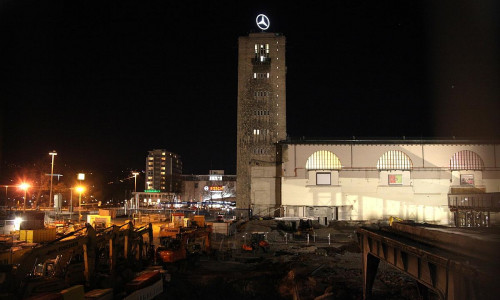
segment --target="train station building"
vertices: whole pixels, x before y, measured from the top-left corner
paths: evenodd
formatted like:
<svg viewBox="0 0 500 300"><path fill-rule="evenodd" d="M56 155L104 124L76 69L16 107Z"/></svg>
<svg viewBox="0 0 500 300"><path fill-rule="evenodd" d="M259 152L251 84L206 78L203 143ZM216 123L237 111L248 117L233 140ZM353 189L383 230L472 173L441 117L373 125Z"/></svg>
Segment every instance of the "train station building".
<svg viewBox="0 0 500 300"><path fill-rule="evenodd" d="M487 225L500 209L500 145L497 141L404 139L396 140L383 139L367 140L312 140L304 138L296 140L286 136L286 39L282 33L268 33L261 31L239 38L237 134L237 207L240 217L247 213L251 215L308 218L316 219L325 225L331 220L375 220L386 219L392 216L423 222L442 224L460 223L466 226Z"/></svg>

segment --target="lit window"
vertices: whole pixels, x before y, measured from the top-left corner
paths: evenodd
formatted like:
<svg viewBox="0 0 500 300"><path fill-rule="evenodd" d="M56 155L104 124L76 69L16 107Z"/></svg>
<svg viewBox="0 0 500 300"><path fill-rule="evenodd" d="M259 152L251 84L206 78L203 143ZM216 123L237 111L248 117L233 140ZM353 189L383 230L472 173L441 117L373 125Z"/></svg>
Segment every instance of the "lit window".
<svg viewBox="0 0 500 300"><path fill-rule="evenodd" d="M483 161L479 155L474 152L468 150L464 150L454 154L450 161L450 170L484 170L484 165Z"/></svg>
<svg viewBox="0 0 500 300"><path fill-rule="evenodd" d="M341 163L337 156L329 151L321 150L316 152L307 159L306 166L306 170L339 170L342 168Z"/></svg>
<svg viewBox="0 0 500 300"><path fill-rule="evenodd" d="M377 170L411 170L413 166L411 160L406 154L401 151L397 150L392 150L383 154L379 159L377 163Z"/></svg>

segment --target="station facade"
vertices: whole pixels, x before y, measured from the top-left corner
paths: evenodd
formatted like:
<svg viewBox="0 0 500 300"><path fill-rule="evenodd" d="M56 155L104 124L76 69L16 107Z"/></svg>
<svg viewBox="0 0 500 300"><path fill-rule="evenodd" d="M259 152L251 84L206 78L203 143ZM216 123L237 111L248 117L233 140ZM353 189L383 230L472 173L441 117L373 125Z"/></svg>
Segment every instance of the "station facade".
<svg viewBox="0 0 500 300"><path fill-rule="evenodd" d="M451 224L453 216L448 201L449 195L482 194L500 193L500 143L491 141L455 140L309 140L291 140L286 133L286 88L285 37L278 33L259 32L239 37L238 78L237 140L237 186L238 194L236 204L241 218L246 211L251 215L316 219L325 224L332 220L376 220L387 219L392 216L405 219L443 224ZM490 218L490 214L464 212L474 218ZM500 211L500 201L492 207ZM477 223L473 220L467 224Z"/></svg>
<svg viewBox="0 0 500 300"><path fill-rule="evenodd" d="M266 208L260 203L254 203L254 214L267 214L279 208L281 217L304 217L316 219L325 224L332 220L383 220L392 216L422 222L430 222L440 224L451 224L453 217L448 206L448 195L492 193L500 193L500 143L447 140L329 140L287 140L279 142L277 150L280 154L277 162L280 197L276 198L274 203ZM266 170L255 165L252 169L252 174L263 174ZM257 175L252 179L252 186L263 187ZM258 194L266 194L265 189L261 189ZM270 190L275 188L269 185Z"/></svg>

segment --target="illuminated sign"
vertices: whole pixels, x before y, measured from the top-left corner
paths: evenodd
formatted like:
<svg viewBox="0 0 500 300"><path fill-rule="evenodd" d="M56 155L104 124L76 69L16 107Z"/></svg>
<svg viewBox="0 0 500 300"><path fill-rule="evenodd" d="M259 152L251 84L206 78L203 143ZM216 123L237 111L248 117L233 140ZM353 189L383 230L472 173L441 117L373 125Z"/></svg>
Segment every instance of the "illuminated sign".
<svg viewBox="0 0 500 300"><path fill-rule="evenodd" d="M210 186L209 189L211 192L220 192L224 190L224 187L222 186Z"/></svg>
<svg viewBox="0 0 500 300"><path fill-rule="evenodd" d="M266 30L269 28L270 24L270 22L267 16L263 14L259 14L256 19L257 26L262 30Z"/></svg>
<svg viewBox="0 0 500 300"><path fill-rule="evenodd" d="M144 191L147 193L159 193L160 191L161 190L149 189Z"/></svg>
<svg viewBox="0 0 500 300"><path fill-rule="evenodd" d="M77 175L77 179L80 180L85 180L85 174L83 173L78 173Z"/></svg>
<svg viewBox="0 0 500 300"><path fill-rule="evenodd" d="M402 174L389 174L388 177L388 181L389 185L402 185Z"/></svg>
<svg viewBox="0 0 500 300"><path fill-rule="evenodd" d="M209 180L212 181L222 181L222 175L209 175Z"/></svg>

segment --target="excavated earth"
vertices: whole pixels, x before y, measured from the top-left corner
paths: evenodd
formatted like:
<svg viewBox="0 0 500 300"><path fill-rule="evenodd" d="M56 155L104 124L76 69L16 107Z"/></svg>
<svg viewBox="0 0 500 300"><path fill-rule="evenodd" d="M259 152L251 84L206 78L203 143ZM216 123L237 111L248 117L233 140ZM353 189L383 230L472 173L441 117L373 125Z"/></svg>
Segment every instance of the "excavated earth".
<svg viewBox="0 0 500 300"><path fill-rule="evenodd" d="M239 226L238 233L231 237L214 236L213 245L214 250L211 255L188 261L181 265L169 269L171 278L161 299L313 299L362 299L362 265L360 252L355 231L360 224L335 223L327 227L315 226L314 233L318 238L315 242L303 240L283 240L287 230L274 220L253 220ZM373 289L373 299L419 299L416 282L407 275L381 261ZM261 249L250 253L243 253L240 247L244 236L252 232L266 232L271 247L265 252ZM330 234L331 241L319 239Z"/></svg>

